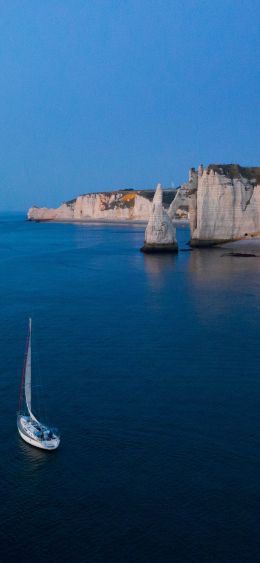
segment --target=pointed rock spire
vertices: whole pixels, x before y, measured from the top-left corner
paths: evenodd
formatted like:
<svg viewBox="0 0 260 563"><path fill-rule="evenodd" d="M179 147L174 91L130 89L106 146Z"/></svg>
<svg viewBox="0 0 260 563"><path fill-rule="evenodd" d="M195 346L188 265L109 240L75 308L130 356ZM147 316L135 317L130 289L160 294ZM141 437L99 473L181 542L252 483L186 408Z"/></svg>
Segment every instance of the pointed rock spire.
<svg viewBox="0 0 260 563"><path fill-rule="evenodd" d="M151 214L146 228L144 245L140 250L144 252L178 252L178 247L176 239L176 232L174 227L168 214L164 209L162 204L163 198L163 191L160 183L158 184L154 195Z"/></svg>
<svg viewBox="0 0 260 563"><path fill-rule="evenodd" d="M156 205L162 205L163 199L163 192L162 187L160 183L157 184L157 185L153 199L153 208Z"/></svg>

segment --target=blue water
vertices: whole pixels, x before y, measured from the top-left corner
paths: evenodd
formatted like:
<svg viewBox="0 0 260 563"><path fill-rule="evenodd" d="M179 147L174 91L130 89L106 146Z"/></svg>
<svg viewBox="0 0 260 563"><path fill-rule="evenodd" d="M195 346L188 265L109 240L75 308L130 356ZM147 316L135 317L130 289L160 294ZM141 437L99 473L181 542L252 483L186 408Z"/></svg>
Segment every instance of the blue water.
<svg viewBox="0 0 260 563"><path fill-rule="evenodd" d="M139 563L251 563L260 561L259 516L260 488L260 399L259 340L260 258L241 258L226 256L223 249L184 251L175 256L145 256L139 252L143 239L143 227L130 225L39 224L25 222L22 216L1 216L0 229L0 295L1 299L0 412L1 444L0 484L1 490L1 563L16 561L36 562ZM16 416L28 318L33 317L34 341L34 410L45 408L48 420L59 427L62 437L61 447L53 453L41 452L27 445L19 438L16 427ZM187 250L188 228L180 228L177 233L181 249Z"/></svg>

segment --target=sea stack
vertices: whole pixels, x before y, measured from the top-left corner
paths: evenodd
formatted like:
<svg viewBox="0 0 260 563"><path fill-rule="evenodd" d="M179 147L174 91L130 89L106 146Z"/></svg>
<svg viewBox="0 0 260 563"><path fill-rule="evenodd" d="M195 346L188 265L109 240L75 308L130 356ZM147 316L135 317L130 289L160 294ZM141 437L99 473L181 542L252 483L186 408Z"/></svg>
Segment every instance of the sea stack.
<svg viewBox="0 0 260 563"><path fill-rule="evenodd" d="M145 234L145 240L144 245L141 249L142 252L149 253L161 253L178 252L178 247L176 239L176 231L168 214L163 207L162 201L163 199L163 191L160 183L158 184L153 198L152 209L146 229Z"/></svg>

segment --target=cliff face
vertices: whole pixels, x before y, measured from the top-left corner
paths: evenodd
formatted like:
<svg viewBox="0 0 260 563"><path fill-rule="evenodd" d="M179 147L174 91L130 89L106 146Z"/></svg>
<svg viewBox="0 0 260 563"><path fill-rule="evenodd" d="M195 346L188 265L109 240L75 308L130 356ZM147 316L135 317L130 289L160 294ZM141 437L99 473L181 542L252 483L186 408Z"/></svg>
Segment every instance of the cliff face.
<svg viewBox="0 0 260 563"><path fill-rule="evenodd" d="M106 192L82 195L70 201L64 203L59 207L55 209L34 207L30 208L27 215L29 220L50 221L72 221L103 220L113 221L126 220L137 220L148 221L152 207L152 202L155 190L120 190L122 191ZM176 190L171 189L164 192L164 205L168 208L175 196Z"/></svg>
<svg viewBox="0 0 260 563"><path fill-rule="evenodd" d="M208 245L260 235L260 167L247 168L236 165L209 165L204 171L201 165L197 172L192 169L192 182L190 179L189 208L191 235L191 245L196 246Z"/></svg>
<svg viewBox="0 0 260 563"><path fill-rule="evenodd" d="M191 233L191 246L208 246L223 242L256 236L260 236L260 167L243 167L234 164L224 165L211 164L205 169L201 166L190 170L189 181L177 190L163 190L163 206L171 220L188 213ZM155 190L119 190L117 191L89 194L83 195L64 203L59 207L55 209L32 207L28 213L28 220L51 221L81 221L96 220L119 221L148 221L152 211L152 202Z"/></svg>

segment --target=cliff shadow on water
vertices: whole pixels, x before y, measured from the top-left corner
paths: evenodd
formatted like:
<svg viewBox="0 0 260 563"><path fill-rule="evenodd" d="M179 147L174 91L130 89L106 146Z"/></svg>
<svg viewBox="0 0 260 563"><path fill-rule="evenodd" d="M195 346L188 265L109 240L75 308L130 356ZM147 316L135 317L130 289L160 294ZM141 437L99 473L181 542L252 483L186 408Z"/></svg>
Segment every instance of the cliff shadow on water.
<svg viewBox="0 0 260 563"><path fill-rule="evenodd" d="M173 275L175 271L176 267L176 254L144 254L144 268L148 278L151 286L155 289L158 290L163 288L166 279L169 275Z"/></svg>
<svg viewBox="0 0 260 563"><path fill-rule="evenodd" d="M189 226L187 222L173 222L176 229L176 236L178 243L180 254L172 253L143 253L144 266L144 270L149 280L149 283L154 290L159 290L163 288L167 280L171 279L175 274L177 270L178 264L180 264L181 257L186 256L186 261L193 250L188 245L190 234Z"/></svg>
<svg viewBox="0 0 260 563"><path fill-rule="evenodd" d="M191 253L189 259L189 272L194 283L199 284L201 288L205 285L217 286L220 282L222 289L232 281L235 284L237 276L254 276L260 274L260 240L258 246L259 251L259 255L247 252L230 252L229 248L221 247L215 247L208 249L194 249Z"/></svg>

